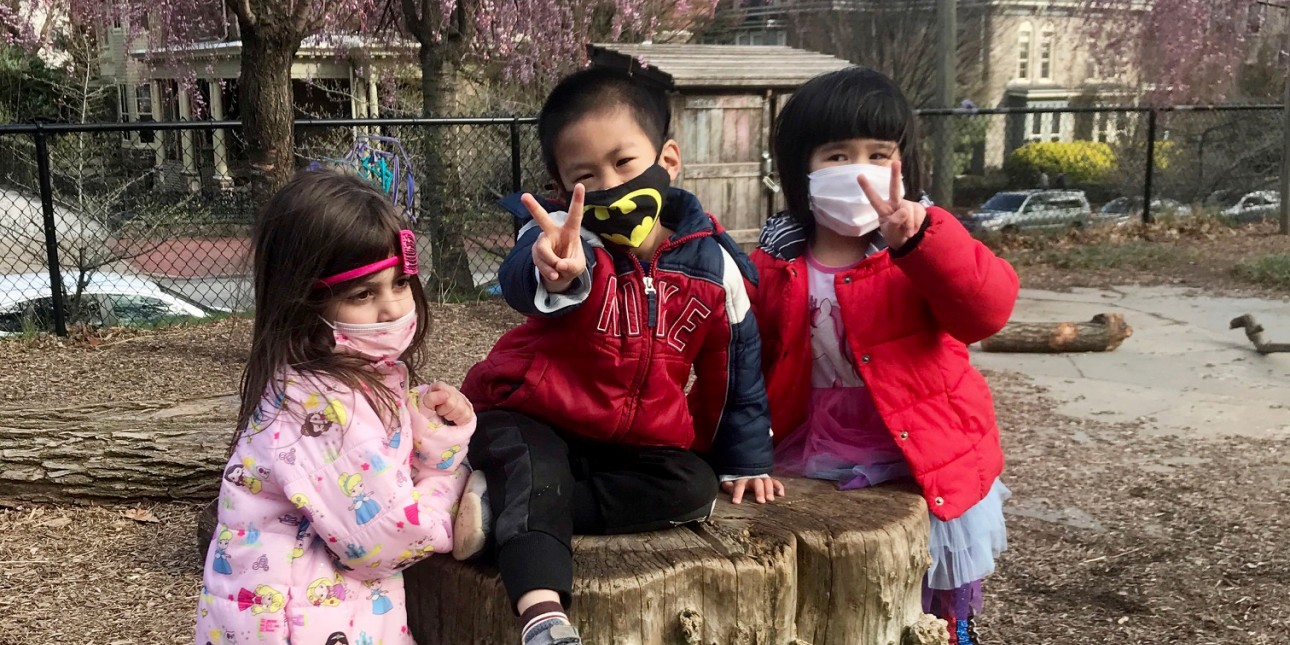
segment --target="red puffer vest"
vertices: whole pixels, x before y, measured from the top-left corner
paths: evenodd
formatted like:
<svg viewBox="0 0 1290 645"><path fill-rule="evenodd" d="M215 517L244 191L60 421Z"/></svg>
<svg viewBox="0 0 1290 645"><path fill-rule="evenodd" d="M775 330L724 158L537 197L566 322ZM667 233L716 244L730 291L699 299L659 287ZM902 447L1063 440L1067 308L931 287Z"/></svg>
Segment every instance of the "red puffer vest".
<svg viewBox="0 0 1290 645"><path fill-rule="evenodd" d="M837 274L835 285L849 348L878 410L907 461L934 516L946 520L955 518L984 498L1003 467L1003 457L991 394L983 376L971 366L967 346L995 334L1008 321L1018 296L1019 280L1012 267L971 236L949 212L930 206L924 228L898 251L880 250L853 269ZM806 422L812 359L810 340L805 230L786 214L769 219L753 258L760 280L751 302L762 336L763 366L777 443Z"/></svg>

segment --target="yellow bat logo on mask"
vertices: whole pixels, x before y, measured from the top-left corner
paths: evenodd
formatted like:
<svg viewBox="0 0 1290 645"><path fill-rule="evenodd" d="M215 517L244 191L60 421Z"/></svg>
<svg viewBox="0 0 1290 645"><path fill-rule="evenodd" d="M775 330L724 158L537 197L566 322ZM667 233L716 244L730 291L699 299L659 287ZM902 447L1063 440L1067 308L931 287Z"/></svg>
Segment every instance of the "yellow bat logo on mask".
<svg viewBox="0 0 1290 645"><path fill-rule="evenodd" d="M593 217L599 221L608 221L612 216L610 211L616 211L622 215L626 215L636 211L639 206L637 200L643 198L653 199L653 207L652 212L656 214L661 210L663 199L659 191L653 188L643 188L628 193L608 206L594 205L588 206ZM656 222L656 216L647 216L631 230L628 237L618 233L601 234L608 241L632 247L639 247L654 227Z"/></svg>

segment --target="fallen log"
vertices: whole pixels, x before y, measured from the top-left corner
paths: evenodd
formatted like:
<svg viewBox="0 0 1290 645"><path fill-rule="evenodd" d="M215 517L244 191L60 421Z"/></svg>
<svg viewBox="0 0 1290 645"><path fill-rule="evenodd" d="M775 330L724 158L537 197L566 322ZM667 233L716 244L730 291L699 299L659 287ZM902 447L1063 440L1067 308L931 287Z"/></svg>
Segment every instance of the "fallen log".
<svg viewBox="0 0 1290 645"><path fill-rule="evenodd" d="M924 500L910 487L888 487L842 492L822 481L788 479L789 497L768 505L719 503L709 522L649 534L575 537L575 598L571 614L586 642L628 645L770 643L934 645L948 642L946 631L921 612L921 583L930 559L927 550L928 516ZM418 643L505 643L516 639L514 619L495 568L487 564L458 562L447 556L434 556L405 571L409 626ZM199 522L198 548L204 559L216 522L212 503Z"/></svg>
<svg viewBox="0 0 1290 645"><path fill-rule="evenodd" d="M1273 343L1265 341L1262 336L1264 329L1254 318L1251 314L1246 314L1231 320L1229 329L1243 328L1247 337L1259 353L1263 355L1274 353L1290 352L1290 343Z"/></svg>
<svg viewBox="0 0 1290 645"><path fill-rule="evenodd" d="M1055 323L1010 323L994 336L981 341L981 349L988 352L1007 353L1051 353L1104 352L1113 351L1132 335L1133 330L1124 320L1122 314L1097 314L1090 322L1082 323L1067 322Z"/></svg>
<svg viewBox="0 0 1290 645"><path fill-rule="evenodd" d="M208 499L217 494L233 423L228 400L204 399L177 404L116 402L56 409L0 408L0 503L45 502L81 503L95 500L182 499Z"/></svg>

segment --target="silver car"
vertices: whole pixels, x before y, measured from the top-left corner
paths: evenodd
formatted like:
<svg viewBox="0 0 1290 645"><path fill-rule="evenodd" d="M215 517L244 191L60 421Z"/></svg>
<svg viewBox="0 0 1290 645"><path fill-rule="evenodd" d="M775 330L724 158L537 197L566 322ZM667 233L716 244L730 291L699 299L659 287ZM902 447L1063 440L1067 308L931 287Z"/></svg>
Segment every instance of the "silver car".
<svg viewBox="0 0 1290 645"><path fill-rule="evenodd" d="M1091 221L1092 211L1084 192L1079 190L1023 190L1001 192L994 195L979 208L963 219L964 226L973 231L1014 232L1025 230L1060 229L1084 226Z"/></svg>
<svg viewBox="0 0 1290 645"><path fill-rule="evenodd" d="M1099 222L1120 225L1142 222L1144 197L1119 197L1108 202L1099 210L1096 216ZM1168 217L1178 219L1189 217L1193 214L1191 207L1172 199L1160 198L1153 198L1151 210L1153 219Z"/></svg>
<svg viewBox="0 0 1290 645"><path fill-rule="evenodd" d="M92 273L78 300L71 297L76 291L77 276L71 271L63 273L65 311L70 320L87 323L97 327L122 326L146 326L181 320L208 317L210 311L161 289L155 282L143 276L105 272ZM27 332L50 332L54 330L53 301L48 273L26 273L0 276L0 337ZM68 311L74 304L77 311Z"/></svg>
<svg viewBox="0 0 1290 645"><path fill-rule="evenodd" d="M1257 222L1277 219L1280 212L1280 194L1275 191L1256 191L1244 195L1235 203L1220 212L1223 216L1233 221L1242 223Z"/></svg>

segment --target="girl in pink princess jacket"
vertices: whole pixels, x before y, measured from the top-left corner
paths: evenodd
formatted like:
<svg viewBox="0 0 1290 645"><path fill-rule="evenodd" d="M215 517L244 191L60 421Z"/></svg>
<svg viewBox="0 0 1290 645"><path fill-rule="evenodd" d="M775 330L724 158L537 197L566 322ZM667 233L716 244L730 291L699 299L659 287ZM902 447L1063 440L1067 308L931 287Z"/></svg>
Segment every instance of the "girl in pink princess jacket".
<svg viewBox="0 0 1290 645"><path fill-rule="evenodd" d="M471 404L455 389L441 383L411 387L429 316L417 271L415 240L386 196L359 178L326 169L300 173L273 197L259 216L254 234L255 316L251 356L243 377L241 410L219 503L219 522L208 554L197 619L196 644L410 643L400 570L425 557L452 549L451 521L468 473L462 464L475 422Z"/></svg>

